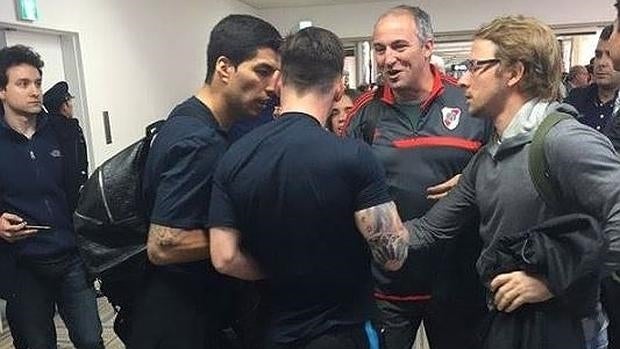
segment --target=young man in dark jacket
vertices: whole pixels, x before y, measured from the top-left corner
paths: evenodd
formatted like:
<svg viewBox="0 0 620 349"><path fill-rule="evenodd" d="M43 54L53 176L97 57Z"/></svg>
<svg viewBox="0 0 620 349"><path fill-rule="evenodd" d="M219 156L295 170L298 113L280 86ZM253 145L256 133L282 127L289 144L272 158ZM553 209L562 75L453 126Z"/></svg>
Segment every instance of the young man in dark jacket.
<svg viewBox="0 0 620 349"><path fill-rule="evenodd" d="M29 349L56 347L56 336L53 319L57 307L69 331L69 335L76 348L102 348L101 334L102 330L97 310L94 289L87 279L83 265L76 248L72 222L72 211L77 201L77 189L68 179L73 178L80 169L65 156L80 141L74 137L64 137L67 130L56 124L41 109L42 100L41 79L43 63L38 54L26 47L17 45L0 50L0 97L3 107L3 115L0 119L0 147L3 151L3 160L0 164L0 206L2 210L0 221L0 252L3 258L13 262L3 265L4 272L10 273L13 277L0 276L7 298L7 310L10 327L16 329L18 336Z"/></svg>

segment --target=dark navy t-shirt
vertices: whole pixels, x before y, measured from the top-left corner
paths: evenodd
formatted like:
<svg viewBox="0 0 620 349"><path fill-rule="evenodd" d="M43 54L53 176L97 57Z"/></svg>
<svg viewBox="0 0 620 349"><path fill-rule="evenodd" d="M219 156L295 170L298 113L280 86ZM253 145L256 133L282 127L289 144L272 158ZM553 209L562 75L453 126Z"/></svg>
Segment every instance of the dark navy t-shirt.
<svg viewBox="0 0 620 349"><path fill-rule="evenodd" d="M383 170L366 144L354 140L339 138L327 131L311 116L300 113L287 113L280 119L256 129L235 143L221 160L215 175L210 210L210 226L234 227L242 233L242 246L257 260L268 276L270 286L273 317L270 335L275 342L286 343L316 336L338 325L359 324L369 319L372 287L369 250L363 237L354 224L354 212L391 201L385 182Z"/></svg>
<svg viewBox="0 0 620 349"><path fill-rule="evenodd" d="M207 107L195 97L191 97L176 107L153 141L145 167L143 182L143 188L151 223L175 228L188 229L204 228L208 221L209 199L211 191L212 175L220 158L228 147L227 135L220 127ZM197 262L159 268L170 271L181 271L193 273L204 278L212 265L207 261Z"/></svg>

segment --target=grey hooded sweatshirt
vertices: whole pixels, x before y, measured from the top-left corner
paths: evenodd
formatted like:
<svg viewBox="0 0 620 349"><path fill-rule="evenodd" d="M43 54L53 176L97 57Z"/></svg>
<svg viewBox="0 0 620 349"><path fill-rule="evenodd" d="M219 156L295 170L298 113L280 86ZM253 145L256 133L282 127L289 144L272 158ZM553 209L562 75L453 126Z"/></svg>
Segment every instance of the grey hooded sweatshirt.
<svg viewBox="0 0 620 349"><path fill-rule="evenodd" d="M564 120L553 127L546 136L544 149L549 168L551 180L564 206L559 210L547 206L535 188L528 171L528 152L534 134L541 121L552 112L558 111L577 116L576 110L569 105L531 100L523 106L502 135L482 148L472 159L464 171L458 184L447 197L441 200L424 216L406 223L412 235L411 254L416 250L429 248L444 239L450 239L463 230L459 229L475 215L480 215L480 233L485 248L493 241L502 235L522 232L562 213L585 213L597 219L610 241L610 249L605 262L607 272L620 269L620 159L607 138L595 130L572 119Z"/></svg>

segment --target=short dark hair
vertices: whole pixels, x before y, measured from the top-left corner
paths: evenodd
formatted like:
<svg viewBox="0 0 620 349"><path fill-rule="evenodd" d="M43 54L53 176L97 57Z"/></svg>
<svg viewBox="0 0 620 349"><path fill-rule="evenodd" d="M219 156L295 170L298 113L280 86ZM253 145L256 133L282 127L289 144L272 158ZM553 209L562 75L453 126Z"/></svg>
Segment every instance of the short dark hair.
<svg viewBox="0 0 620 349"><path fill-rule="evenodd" d="M604 27L604 28L601 32L599 38L599 40L606 41L608 41L613 31L613 24L612 24Z"/></svg>
<svg viewBox="0 0 620 349"><path fill-rule="evenodd" d="M213 78L217 59L222 56L226 57L236 66L247 60L254 58L258 49L265 48L270 48L276 51L278 50L282 39L276 28L267 22L259 18L248 15L229 15L216 24L211 32L207 50L207 74L205 80L206 83L210 83Z"/></svg>
<svg viewBox="0 0 620 349"><path fill-rule="evenodd" d="M39 54L34 51L29 47L22 45L15 45L13 46L7 47L0 49L0 89L5 88L8 83L8 77L7 73L9 68L23 64L26 64L35 67L42 76L42 70L44 63Z"/></svg>
<svg viewBox="0 0 620 349"><path fill-rule="evenodd" d="M614 6L616 7L617 13L617 20L620 22L620 0L617 0ZM620 23L617 29L620 33Z"/></svg>
<svg viewBox="0 0 620 349"><path fill-rule="evenodd" d="M330 91L336 79L341 78L344 65L344 49L338 37L328 30L316 27L307 27L287 37L280 50L281 57L283 84L292 85L298 92L303 93L311 89L315 89L324 94Z"/></svg>

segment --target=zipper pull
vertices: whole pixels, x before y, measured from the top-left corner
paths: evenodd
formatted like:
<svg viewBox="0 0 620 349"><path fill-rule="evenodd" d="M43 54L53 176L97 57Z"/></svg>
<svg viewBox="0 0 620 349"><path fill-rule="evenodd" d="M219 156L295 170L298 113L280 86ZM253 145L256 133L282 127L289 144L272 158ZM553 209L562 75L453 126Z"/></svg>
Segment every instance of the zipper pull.
<svg viewBox="0 0 620 349"><path fill-rule="evenodd" d="M30 158L33 160L37 159L36 158L36 157L33 151L31 149L30 151Z"/></svg>

